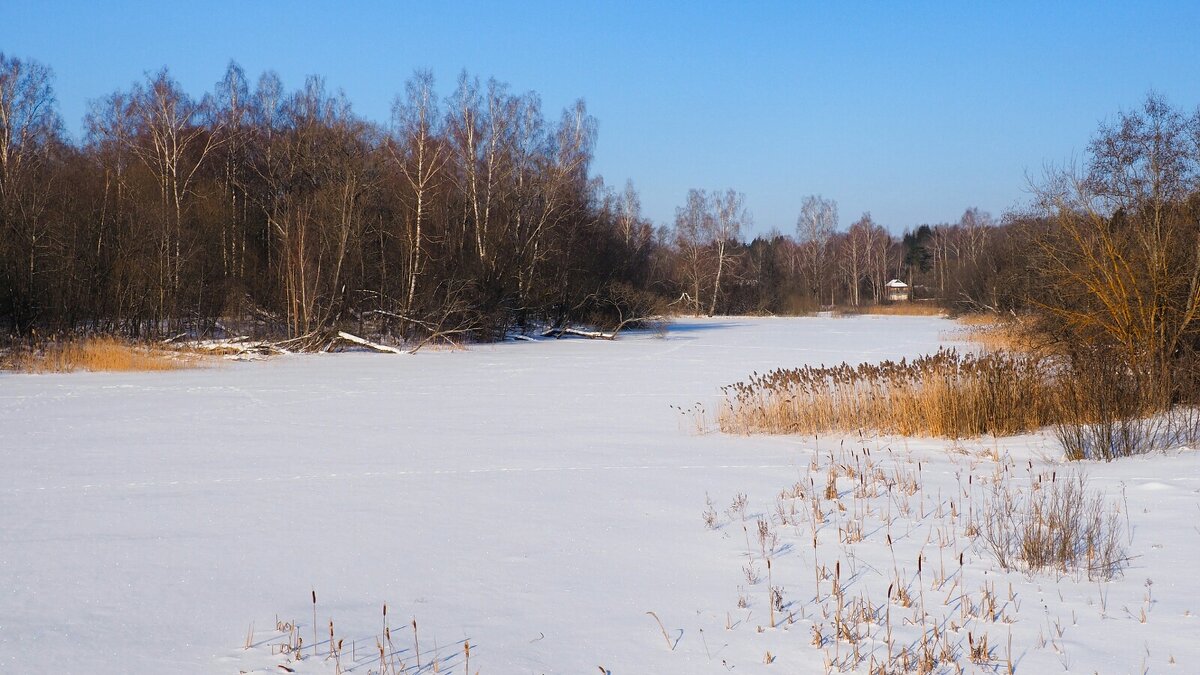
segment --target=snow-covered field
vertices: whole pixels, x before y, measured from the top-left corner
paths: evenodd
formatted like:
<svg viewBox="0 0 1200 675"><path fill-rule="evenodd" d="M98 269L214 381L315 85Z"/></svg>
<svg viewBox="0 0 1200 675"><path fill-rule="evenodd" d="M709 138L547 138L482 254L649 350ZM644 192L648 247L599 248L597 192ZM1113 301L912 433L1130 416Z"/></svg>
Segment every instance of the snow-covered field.
<svg viewBox="0 0 1200 675"><path fill-rule="evenodd" d="M689 406L715 407L720 386L774 367L891 358L933 351L953 324L937 318L868 316L853 318L683 320L665 338L633 333L614 341L563 340L473 347L470 351L300 356L162 374L0 375L0 673L181 673L336 672L327 641L332 618L344 672L377 672L386 601L396 670L462 673L464 641L469 640L471 673L596 673L809 672L886 657L881 618L889 610L895 649L915 645L931 625L952 653L940 668L1025 673L1195 672L1200 665L1200 460L1189 450L1082 468L1120 508L1132 560L1121 578L1104 584L1081 574L1009 574L964 533L965 511L980 506L985 485L1000 476L1020 487L1039 474L1067 475L1052 439L1042 436L953 443L932 440L738 437L697 433ZM918 486L914 492L857 490L865 465ZM857 642L833 640L838 612L858 602ZM968 649L987 634L991 657L973 664ZM303 661L278 652L296 636L304 638ZM780 587L782 610L771 620L768 585ZM832 465L841 466L834 499L823 498ZM912 602L888 602L888 586L904 586ZM706 497L714 503L715 527L705 525ZM738 494L746 495L745 509L729 508ZM760 518L774 541L759 541Z"/></svg>

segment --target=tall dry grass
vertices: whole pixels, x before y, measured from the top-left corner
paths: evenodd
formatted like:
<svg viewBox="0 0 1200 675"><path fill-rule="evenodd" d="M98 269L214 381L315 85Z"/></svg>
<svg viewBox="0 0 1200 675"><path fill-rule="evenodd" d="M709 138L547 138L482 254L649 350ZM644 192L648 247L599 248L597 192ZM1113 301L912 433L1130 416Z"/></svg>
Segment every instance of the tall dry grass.
<svg viewBox="0 0 1200 675"><path fill-rule="evenodd" d="M1002 315L992 312L966 312L955 316L955 321L965 326L991 326L1008 322Z"/></svg>
<svg viewBox="0 0 1200 675"><path fill-rule="evenodd" d="M947 314L946 309L930 303L909 301L911 302L895 302L886 304L868 305L851 308L844 308L840 313L847 314L854 314L898 316L941 316Z"/></svg>
<svg viewBox="0 0 1200 675"><path fill-rule="evenodd" d="M933 355L906 360L867 364L777 369L725 387L716 420L721 431L728 433L804 434L874 432L893 435L959 438L1013 435L1050 427L1068 459L1111 460L1200 442L1200 405L1173 402L1157 383L1140 378L1118 360L1105 358L1071 359L1043 350L1016 351L1002 350L963 354L944 348Z"/></svg>
<svg viewBox="0 0 1200 675"><path fill-rule="evenodd" d="M986 352L997 352L1036 353L1050 355L1053 351L1046 345L1040 344L1019 320L993 313L976 312L955 316L956 328L943 333L942 339L974 343Z"/></svg>
<svg viewBox="0 0 1200 675"><path fill-rule="evenodd" d="M949 337L953 339L975 343L987 352L1005 352L1028 353L1038 350L1030 338L1009 324L993 324L984 326L971 327L957 331Z"/></svg>
<svg viewBox="0 0 1200 675"><path fill-rule="evenodd" d="M123 341L114 337L104 336L48 342L39 345L13 348L0 365L7 368L23 372L40 373L59 373L79 371L164 371L195 367L200 359L197 355L178 352L170 352L144 345Z"/></svg>
<svg viewBox="0 0 1200 675"><path fill-rule="evenodd" d="M797 433L854 432L866 429L888 434L937 436L953 438L1021 433L1053 424L1058 420L1057 385L1048 375L1049 364L1035 356L1005 353L963 354L945 348L935 354L914 359L879 363L775 370L723 388L726 398L717 416L721 431L736 433Z"/></svg>

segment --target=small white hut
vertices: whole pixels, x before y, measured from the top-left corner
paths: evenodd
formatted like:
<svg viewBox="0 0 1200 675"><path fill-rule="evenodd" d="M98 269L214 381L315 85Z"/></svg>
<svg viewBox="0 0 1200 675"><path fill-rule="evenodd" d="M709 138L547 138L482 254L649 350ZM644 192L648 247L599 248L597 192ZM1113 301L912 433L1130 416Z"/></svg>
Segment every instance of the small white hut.
<svg viewBox="0 0 1200 675"><path fill-rule="evenodd" d="M910 288L908 284L898 279L892 279L885 284L885 295L887 300L891 302L906 302L910 300Z"/></svg>

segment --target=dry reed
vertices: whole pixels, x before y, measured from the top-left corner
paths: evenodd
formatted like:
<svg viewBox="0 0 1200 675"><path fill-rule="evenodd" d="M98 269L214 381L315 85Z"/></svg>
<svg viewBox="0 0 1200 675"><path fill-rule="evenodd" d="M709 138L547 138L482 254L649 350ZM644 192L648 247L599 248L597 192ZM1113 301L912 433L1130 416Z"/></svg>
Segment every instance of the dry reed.
<svg viewBox="0 0 1200 675"><path fill-rule="evenodd" d="M60 373L84 370L96 372L119 371L166 371L194 367L199 359L195 355L166 351L105 336L46 343L37 347L17 349L8 355L3 366L23 372L40 373Z"/></svg>
<svg viewBox="0 0 1200 675"><path fill-rule="evenodd" d="M883 315L890 316L941 316L947 313L945 309L936 305L925 302L895 302L887 304L865 305L858 307L844 309L842 313L851 314Z"/></svg>
<svg viewBox="0 0 1200 675"><path fill-rule="evenodd" d="M1001 324L973 327L958 331L952 335L953 339L968 341L980 345L983 350L989 352L999 352L1003 351L1025 353L1034 351L1034 346L1029 338L1020 333L1011 324Z"/></svg>
<svg viewBox="0 0 1200 675"><path fill-rule="evenodd" d="M1049 353L1045 346L1038 345L1028 331L1016 320L992 313L972 313L958 316L955 320L960 325L958 329L946 332L944 337L951 340L972 342L980 346L984 351L993 352L1002 351L1024 353Z"/></svg>
<svg viewBox="0 0 1200 675"><path fill-rule="evenodd" d="M775 370L723 388L726 398L717 417L721 431L736 433L795 433L854 432L868 429L887 434L936 436L953 438L1018 434L1056 423L1059 407L1054 405L1057 385L1048 374L1049 364L1039 357L1001 353L963 354L945 348L935 354L914 359L869 364Z"/></svg>

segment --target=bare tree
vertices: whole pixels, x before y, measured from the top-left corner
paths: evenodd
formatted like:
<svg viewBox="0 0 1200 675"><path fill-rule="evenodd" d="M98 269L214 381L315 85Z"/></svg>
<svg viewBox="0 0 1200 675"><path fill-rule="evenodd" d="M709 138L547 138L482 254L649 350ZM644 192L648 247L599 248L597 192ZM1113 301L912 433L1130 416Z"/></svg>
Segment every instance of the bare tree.
<svg viewBox="0 0 1200 675"><path fill-rule="evenodd" d="M804 199L800 214L797 220L797 240L800 244L801 267L809 278L810 289L820 303L831 241L838 226L838 206L836 201L817 195L810 195Z"/></svg>
<svg viewBox="0 0 1200 675"><path fill-rule="evenodd" d="M105 286L106 304L98 309L104 323L136 333L157 326L163 310L161 298L163 294L162 201L158 182L134 153L137 127L131 92L118 91L92 103L87 116L88 140L87 153L103 175L103 187L99 207L94 217L95 227L91 244L99 266L98 273Z"/></svg>
<svg viewBox="0 0 1200 675"><path fill-rule="evenodd" d="M283 146L280 138L284 128L284 105L286 96L279 75L273 71L268 71L259 76L251 102L251 157L248 164L265 185L265 189L249 195L261 211L266 221L263 233L263 241L268 275L277 275L279 266L278 251L279 247L275 241L277 226L276 217L284 190L286 170L280 150Z"/></svg>
<svg viewBox="0 0 1200 675"><path fill-rule="evenodd" d="M135 85L130 102L134 127L131 149L156 179L159 191L161 227L159 242L159 313L164 318L175 313L181 278L185 213L191 202L198 172L220 140L214 128L203 124L208 106L189 97L165 69L147 79L146 86Z"/></svg>
<svg viewBox="0 0 1200 675"><path fill-rule="evenodd" d="M957 231L945 224L937 224L931 230L931 250L933 270L936 276L939 297L946 299L947 279L949 275L952 256L952 251L957 248Z"/></svg>
<svg viewBox="0 0 1200 675"><path fill-rule="evenodd" d="M213 114L223 134L223 146L219 150L221 205L225 214L220 227L222 270L225 277L237 276L244 278L246 269L248 205L248 178L247 174L250 133L251 98L245 72L237 63L231 61L222 79L218 82L213 100Z"/></svg>
<svg viewBox="0 0 1200 675"><path fill-rule="evenodd" d="M564 110L557 126L548 140L545 158L548 162L536 183L535 195L524 235L519 239L518 258L521 262L519 282L523 297L528 297L536 279L539 265L552 255L561 254L550 246L550 235L564 223L580 218L579 208L584 204L580 198L589 189L588 170L592 158L596 134L596 120L588 114L584 101L580 99L570 108Z"/></svg>
<svg viewBox="0 0 1200 675"><path fill-rule="evenodd" d="M14 301L19 325L33 318L35 292L38 282L41 251L47 246L48 224L44 216L51 189L46 169L52 147L60 142L61 122L54 108L55 102L50 69L36 62L7 57L0 51L0 280L7 270L16 289Z"/></svg>
<svg viewBox="0 0 1200 675"><path fill-rule="evenodd" d="M866 249L867 242L861 219L851 225L841 243L838 259L849 301L852 306L858 306L860 302L860 283L865 265Z"/></svg>
<svg viewBox="0 0 1200 675"><path fill-rule="evenodd" d="M721 290L721 284L724 271L729 263L728 246L739 241L742 228L750 224L750 215L745 206L745 195L730 188L723 192L717 192L712 195L710 205L713 213L704 221L710 230L705 235L715 249L716 265L712 296L708 312L710 316L715 313Z"/></svg>
<svg viewBox="0 0 1200 675"><path fill-rule="evenodd" d="M617 199L617 226L624 241L627 246L633 246L643 223L641 212L641 202L632 180L627 180L624 189Z"/></svg>
<svg viewBox="0 0 1200 675"><path fill-rule="evenodd" d="M1120 114L1115 124L1103 126L1089 147L1089 159L1085 171L1053 170L1037 189L1040 212L1049 227L1034 226L1029 233L1038 250L1036 268L1043 279L1034 301L1044 312L1052 331L1078 344L1110 345L1133 371L1151 379L1157 392L1168 392L1176 361L1192 358L1200 340L1200 239L1195 226L1199 211L1194 197L1200 184L1200 115L1187 116L1171 108L1161 97L1151 94L1140 109Z"/></svg>
<svg viewBox="0 0 1200 675"><path fill-rule="evenodd" d="M406 293L403 307L406 314L412 312L418 283L426 263L424 250L427 235L424 231L433 191L440 187L448 154L439 136L437 106L432 72L427 70L416 71L406 84L406 98L397 100L393 108L393 121L397 138L391 146L393 158L399 166L410 187L411 197L410 211L406 218L407 222L408 253Z"/></svg>
<svg viewBox="0 0 1200 675"><path fill-rule="evenodd" d="M708 241L705 234L715 228L706 222L712 218L707 191L698 189L690 189L684 206L676 208L674 231L675 242L679 255L679 274L684 287L690 290L685 294L694 314L698 316L700 312L702 287L707 286L708 266Z"/></svg>
<svg viewBox="0 0 1200 675"><path fill-rule="evenodd" d="M505 86L494 79L489 80L485 91L481 91L478 78L471 78L464 72L460 75L458 87L449 102L446 126L457 169L455 181L467 204L478 259L485 270L492 270L494 265L496 228L493 223L496 208L504 197L504 184L512 168L508 159L514 122L513 116L517 107L516 99L509 95Z"/></svg>
<svg viewBox="0 0 1200 675"><path fill-rule="evenodd" d="M961 230L962 244L961 256L972 265L978 264L987 252L991 231L995 224L992 215L975 207L969 207L962 215L959 222L959 226Z"/></svg>
<svg viewBox="0 0 1200 675"><path fill-rule="evenodd" d="M303 88L278 104L278 90L273 81L264 81L256 115L261 121L257 152L258 172L266 186L259 199L270 235L275 271L283 301L289 335L300 336L325 328L343 312L346 305L344 277L349 257L360 253L364 200L374 187L369 168L372 138L369 127L355 118L343 96L327 96L322 78L308 77Z"/></svg>
<svg viewBox="0 0 1200 675"><path fill-rule="evenodd" d="M871 292L872 301L878 303L882 300L888 273L888 254L891 243L891 239L886 229L874 222L868 212L861 220L863 244L865 277Z"/></svg>

